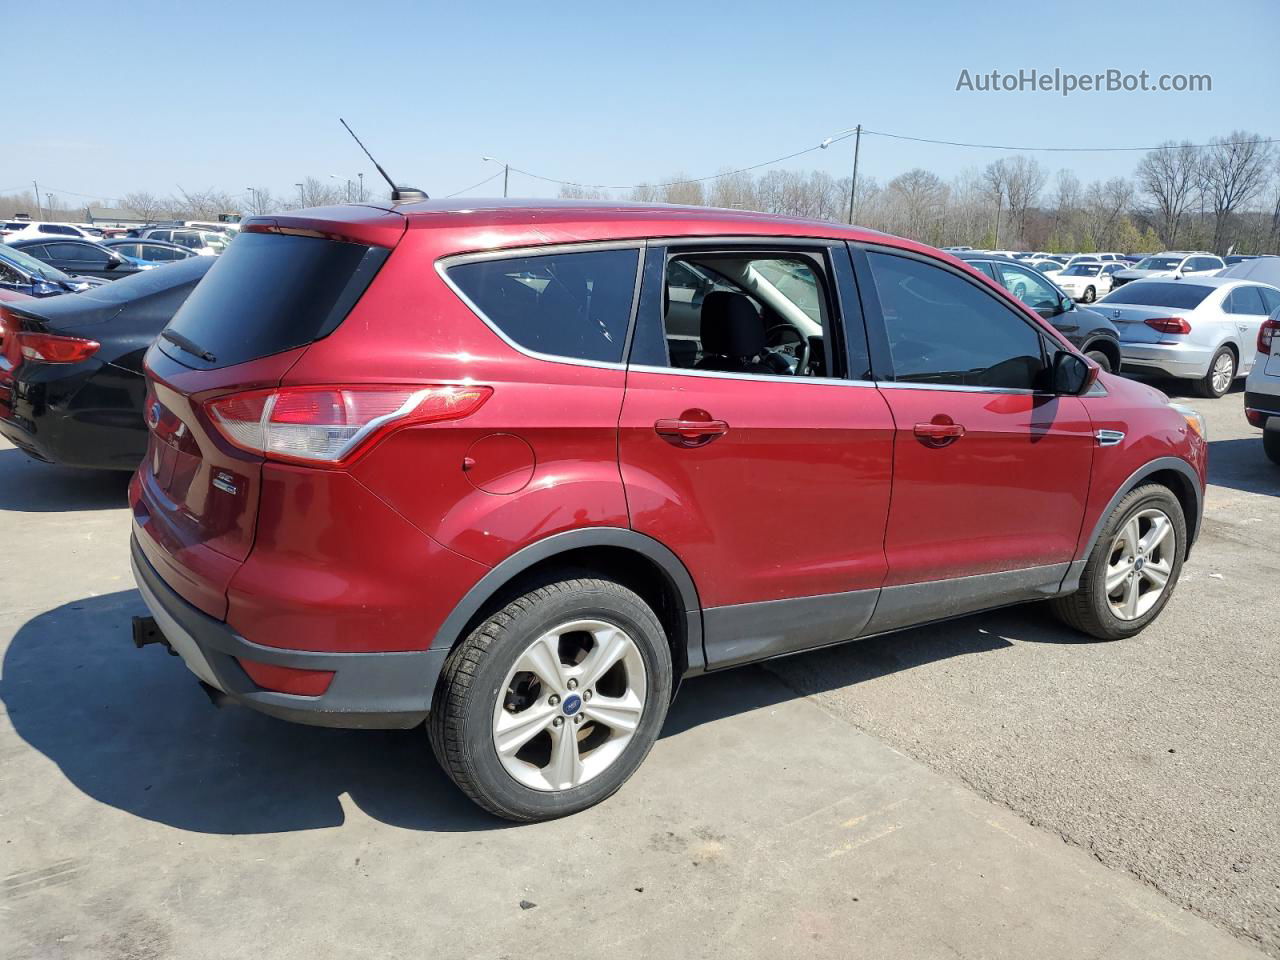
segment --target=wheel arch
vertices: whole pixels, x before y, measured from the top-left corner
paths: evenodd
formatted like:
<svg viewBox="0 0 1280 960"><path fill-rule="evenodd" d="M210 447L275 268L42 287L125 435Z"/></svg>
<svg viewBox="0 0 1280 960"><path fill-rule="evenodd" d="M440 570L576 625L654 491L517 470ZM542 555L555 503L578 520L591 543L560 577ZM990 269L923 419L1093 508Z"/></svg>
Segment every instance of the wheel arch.
<svg viewBox="0 0 1280 960"><path fill-rule="evenodd" d="M629 529L613 527L591 527L559 533L524 547L495 566L467 592L443 623L432 642L432 649L452 649L492 612L547 578L566 571L587 571L609 577L635 591L652 607L669 635L676 682L683 676L702 672L705 668L702 640L701 606L693 579L680 559L661 542Z"/></svg>
<svg viewBox="0 0 1280 960"><path fill-rule="evenodd" d="M1120 501L1135 488L1148 483L1158 483L1170 489L1182 506L1187 526L1188 539L1185 555L1189 556L1190 550L1198 536L1203 510L1203 495L1199 477L1194 468L1184 460L1174 457L1162 457L1145 464L1128 477L1119 487L1100 514L1080 556L1087 560L1093 549L1108 519Z"/></svg>
<svg viewBox="0 0 1280 960"><path fill-rule="evenodd" d="M1113 373L1119 373L1122 361L1121 349L1118 341L1106 336L1097 336L1086 342L1081 349L1081 353L1087 353L1093 351L1104 353L1110 362Z"/></svg>

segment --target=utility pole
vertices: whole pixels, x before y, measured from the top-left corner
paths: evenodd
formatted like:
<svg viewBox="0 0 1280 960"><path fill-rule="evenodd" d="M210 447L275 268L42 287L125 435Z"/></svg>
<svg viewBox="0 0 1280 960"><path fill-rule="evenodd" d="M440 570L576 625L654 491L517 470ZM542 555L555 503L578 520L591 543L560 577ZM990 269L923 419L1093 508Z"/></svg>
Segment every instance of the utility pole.
<svg viewBox="0 0 1280 960"><path fill-rule="evenodd" d="M365 198L363 180L364 175L362 171L358 173L359 185L359 202L363 203Z"/></svg>
<svg viewBox="0 0 1280 960"><path fill-rule="evenodd" d="M294 185L298 188L299 194L299 199L300 205L305 206L304 187L304 183L297 183Z"/></svg>
<svg viewBox="0 0 1280 960"><path fill-rule="evenodd" d="M41 205L40 194L37 182L33 180L34 195L37 206L37 220L44 220L44 214Z"/></svg>
<svg viewBox="0 0 1280 960"><path fill-rule="evenodd" d="M53 194L50 192L46 193L47 209L48 210L50 219L52 219L54 212Z"/></svg>
<svg viewBox="0 0 1280 960"><path fill-rule="evenodd" d="M848 221L852 226L854 219L854 208L856 193L859 159L861 131L861 124L855 126L855 149L850 194L848 217Z"/></svg>
<svg viewBox="0 0 1280 960"><path fill-rule="evenodd" d="M258 196L256 189L253 187L247 187L248 192L250 193L254 214L260 214L263 212L260 208Z"/></svg>
<svg viewBox="0 0 1280 960"><path fill-rule="evenodd" d="M508 195L509 165L504 163L504 180L503 197L507 199Z"/></svg>

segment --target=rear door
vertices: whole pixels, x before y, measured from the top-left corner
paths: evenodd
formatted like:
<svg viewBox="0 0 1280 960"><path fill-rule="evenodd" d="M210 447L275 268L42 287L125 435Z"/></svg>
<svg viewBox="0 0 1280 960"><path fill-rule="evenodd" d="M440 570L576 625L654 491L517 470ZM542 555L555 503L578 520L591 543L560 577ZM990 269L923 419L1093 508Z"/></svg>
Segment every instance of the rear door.
<svg viewBox="0 0 1280 960"><path fill-rule="evenodd" d="M179 593L211 616L223 616L226 586L251 549L257 517L262 458L233 445L212 423L205 407L209 400L228 394L275 387L313 341L330 334L345 319L390 251L384 248L315 237L250 231L209 270L148 353L146 364L151 389L145 413L150 432L148 453L134 481L144 488L135 519L143 534L138 538L147 556Z"/></svg>
<svg viewBox="0 0 1280 960"><path fill-rule="evenodd" d="M1252 368L1256 354L1256 343L1260 327L1269 314L1261 294L1262 288L1252 285L1241 285L1231 289L1224 301L1224 311L1234 326L1240 348L1239 374L1247 374Z"/></svg>
<svg viewBox="0 0 1280 960"><path fill-rule="evenodd" d="M1095 441L1083 401L1043 392L1050 351L1064 348L1027 316L976 279L930 258L874 248L855 250L877 381L894 417L893 492L885 542L888 569L885 589L869 628L883 630L1035 596L1058 585L1073 557L1083 516Z"/></svg>
<svg viewBox="0 0 1280 960"><path fill-rule="evenodd" d="M855 637L866 624L885 573L883 538L889 500L892 423L885 400L868 380L866 342L847 253L841 244L717 241L649 246L620 422L619 456L632 527L666 544L682 559L696 583L704 613L704 643L708 667L717 667Z"/></svg>

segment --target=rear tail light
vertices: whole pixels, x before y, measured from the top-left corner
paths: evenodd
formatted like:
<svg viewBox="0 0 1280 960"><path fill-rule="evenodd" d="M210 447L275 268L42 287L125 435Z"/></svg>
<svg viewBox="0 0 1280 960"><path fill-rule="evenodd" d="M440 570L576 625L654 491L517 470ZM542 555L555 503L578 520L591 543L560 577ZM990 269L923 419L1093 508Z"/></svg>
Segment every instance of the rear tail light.
<svg viewBox="0 0 1280 960"><path fill-rule="evenodd" d="M1272 318L1265 321L1260 327L1257 339L1257 349L1262 355L1267 356L1271 354L1277 333L1280 333L1280 319Z"/></svg>
<svg viewBox="0 0 1280 960"><path fill-rule="evenodd" d="M1246 408L1245 413L1247 422L1251 425L1258 428L1266 428L1270 415L1266 412L1261 410L1250 408Z"/></svg>
<svg viewBox="0 0 1280 960"><path fill-rule="evenodd" d="M261 390L227 395L207 401L204 408L222 435L233 445L273 460L326 466L343 465L385 433L408 425L459 419L476 411L491 395L492 387L467 385L364 385L348 387L311 386Z"/></svg>
<svg viewBox="0 0 1280 960"><path fill-rule="evenodd" d="M90 357L100 349L100 343L89 339L67 336L20 331L15 334L23 358L48 363L78 363Z"/></svg>
<svg viewBox="0 0 1280 960"><path fill-rule="evenodd" d="M1169 317L1165 318L1151 318L1144 320L1145 324L1162 333L1180 335L1190 334L1192 328L1188 321L1180 317Z"/></svg>

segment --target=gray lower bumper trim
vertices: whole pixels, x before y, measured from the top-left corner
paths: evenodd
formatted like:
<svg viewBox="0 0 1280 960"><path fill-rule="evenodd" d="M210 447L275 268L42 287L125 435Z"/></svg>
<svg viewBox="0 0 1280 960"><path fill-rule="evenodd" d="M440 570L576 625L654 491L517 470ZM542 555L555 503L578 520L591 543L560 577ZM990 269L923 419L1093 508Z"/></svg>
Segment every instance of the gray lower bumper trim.
<svg viewBox="0 0 1280 960"><path fill-rule="evenodd" d="M293 721L323 726L363 728L409 728L423 721L429 712L433 691L449 650L372 653L335 653L302 651L259 645L240 636L230 626L201 612L170 588L147 559L135 537L131 544L133 571L143 597L162 632L198 678L225 692L232 700L265 713ZM254 684L236 660L240 657L262 663L299 669L334 671L334 677L326 693L318 697L306 697L265 690Z"/></svg>

